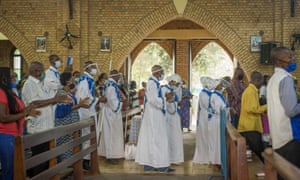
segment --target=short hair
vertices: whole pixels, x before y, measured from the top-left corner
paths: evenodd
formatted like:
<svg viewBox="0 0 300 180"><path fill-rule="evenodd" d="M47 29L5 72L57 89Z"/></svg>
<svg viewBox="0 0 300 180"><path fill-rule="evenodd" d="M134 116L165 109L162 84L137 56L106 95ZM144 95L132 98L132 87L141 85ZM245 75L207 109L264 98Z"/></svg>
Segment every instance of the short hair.
<svg viewBox="0 0 300 180"><path fill-rule="evenodd" d="M55 60L59 59L58 55L54 54L53 54L49 56L49 60L50 62Z"/></svg>
<svg viewBox="0 0 300 180"><path fill-rule="evenodd" d="M63 72L60 76L60 81L61 85L65 86L67 83L68 80L69 82L72 78L72 73L70 72Z"/></svg>
<svg viewBox="0 0 300 180"><path fill-rule="evenodd" d="M36 69L36 68L40 66L41 67L43 67L43 64L41 62L37 61L34 61L30 63L29 68L29 72L31 76L33 72L34 74L34 72Z"/></svg>
<svg viewBox="0 0 300 180"><path fill-rule="evenodd" d="M274 62L276 63L279 59L278 56L279 58L282 54L286 53L290 53L290 50L286 47L275 47L277 48L273 48L271 51L270 59Z"/></svg>
<svg viewBox="0 0 300 180"><path fill-rule="evenodd" d="M251 81L258 80L263 80L263 74L258 71L253 71L251 74L251 78L250 76L251 80Z"/></svg>

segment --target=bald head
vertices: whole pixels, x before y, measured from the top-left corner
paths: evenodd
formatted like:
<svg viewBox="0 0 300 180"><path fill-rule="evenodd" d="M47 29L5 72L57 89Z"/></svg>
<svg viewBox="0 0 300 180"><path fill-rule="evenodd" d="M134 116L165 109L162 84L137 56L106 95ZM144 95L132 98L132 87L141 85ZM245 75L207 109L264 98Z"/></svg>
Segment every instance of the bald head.
<svg viewBox="0 0 300 180"><path fill-rule="evenodd" d="M37 61L33 61L29 66L29 74L37 79L40 79L43 73L44 73L44 69L43 64Z"/></svg>

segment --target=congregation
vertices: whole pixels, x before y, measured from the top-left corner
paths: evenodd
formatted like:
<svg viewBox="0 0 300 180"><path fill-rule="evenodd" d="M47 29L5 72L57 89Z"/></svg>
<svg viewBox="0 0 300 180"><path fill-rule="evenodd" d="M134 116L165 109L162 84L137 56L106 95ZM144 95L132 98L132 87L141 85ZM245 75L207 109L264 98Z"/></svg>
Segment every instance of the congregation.
<svg viewBox="0 0 300 180"><path fill-rule="evenodd" d="M136 148L135 162L143 166L145 171L164 172L169 173L175 171L170 165L179 165L184 162L183 137L183 130L191 131L190 111L192 94L184 80L177 74L172 74L164 78L164 68L159 65L154 65L151 69L151 76L147 82L142 82L142 87L139 91L135 90L137 85L135 81L128 83L121 73L117 70L111 70L107 73L100 72L97 63L90 61L85 62L83 72L73 71L70 64L61 74L58 70L62 65L62 61L58 55L49 55L50 68L45 71L42 63L35 61L30 63L28 77L17 86L13 78L15 73L9 68L0 66L0 145L6 148L0 148L0 159L3 179L13 179L14 137L18 135L32 134L87 119L94 115L97 126L97 133L98 155L104 157L107 164L118 164L120 159L124 158L125 142L122 111L141 106L143 110ZM223 108L230 116L230 121L242 136L244 136L250 149L264 162L261 152L267 147L271 147L286 159L300 168L300 156L298 152L300 148L300 126L298 122L300 111L294 80L290 73L296 70L297 65L291 51L283 46L272 49L271 56L275 63L275 73L270 76L265 76L256 70L251 73L248 86L244 84L245 74L240 67L236 68L232 79L227 77L215 78L204 76L199 79L203 87L198 96L199 98L197 103L196 144L192 163L205 164L215 168L221 168L220 122L220 112ZM32 177L49 167L47 162L28 170L28 176ZM33 155L49 150L49 143L44 143L30 149ZM59 146L70 141L72 135L67 135L56 140L56 145ZM85 156L82 165L85 170L90 169L90 156ZM58 161L64 161L73 153L71 149L58 157ZM80 133L84 135L89 133L90 129L82 129ZM81 148L86 148L84 143ZM161 82L165 80L165 85Z"/></svg>

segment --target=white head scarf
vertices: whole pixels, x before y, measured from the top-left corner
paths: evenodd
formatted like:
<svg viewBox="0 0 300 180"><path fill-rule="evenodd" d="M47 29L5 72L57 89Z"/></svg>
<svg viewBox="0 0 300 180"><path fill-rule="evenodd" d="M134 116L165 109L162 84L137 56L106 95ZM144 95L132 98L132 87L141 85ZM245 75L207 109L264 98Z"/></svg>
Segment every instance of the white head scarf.
<svg viewBox="0 0 300 180"><path fill-rule="evenodd" d="M173 81L177 82L177 78L175 74L173 74L167 77L166 78L165 80L168 82Z"/></svg>
<svg viewBox="0 0 300 180"><path fill-rule="evenodd" d="M215 88L214 85L214 79L211 79L213 78L206 76L204 76L200 78L200 81L203 86L204 87L209 88L207 89L211 90Z"/></svg>

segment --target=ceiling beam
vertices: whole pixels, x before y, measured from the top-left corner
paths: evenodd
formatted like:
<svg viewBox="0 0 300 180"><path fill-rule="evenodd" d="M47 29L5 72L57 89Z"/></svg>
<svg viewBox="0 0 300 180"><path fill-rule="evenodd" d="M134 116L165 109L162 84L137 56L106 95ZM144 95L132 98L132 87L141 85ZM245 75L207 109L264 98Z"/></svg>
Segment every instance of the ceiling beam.
<svg viewBox="0 0 300 180"><path fill-rule="evenodd" d="M203 29L194 30L188 29L175 29L173 30L159 30L155 31L145 38L146 39L217 39L216 36L209 32Z"/></svg>

